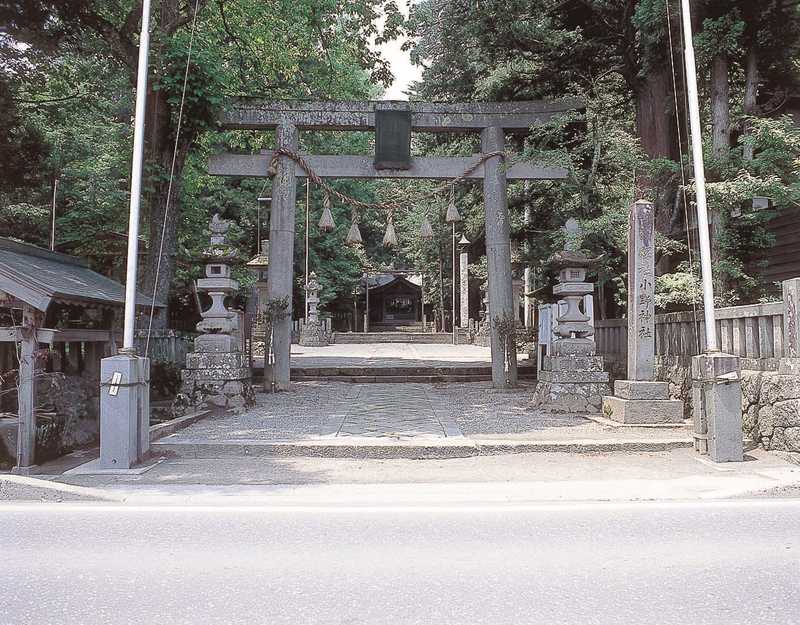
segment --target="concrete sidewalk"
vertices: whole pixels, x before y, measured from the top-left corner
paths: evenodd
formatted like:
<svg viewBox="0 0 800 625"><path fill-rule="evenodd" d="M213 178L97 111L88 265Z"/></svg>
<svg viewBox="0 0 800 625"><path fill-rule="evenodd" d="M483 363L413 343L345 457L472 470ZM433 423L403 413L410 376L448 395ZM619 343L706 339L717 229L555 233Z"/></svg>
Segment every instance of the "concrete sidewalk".
<svg viewBox="0 0 800 625"><path fill-rule="evenodd" d="M425 461L315 458L289 458L165 459L139 475L41 475L34 477L0 476L0 500L87 500L121 502L133 505L231 505L302 506L498 504L518 505L539 502L578 502L722 499L734 497L771 496L800 497L800 467L797 458L758 450L749 452L744 463L714 465L690 450L680 449L666 452L590 454L541 453Z"/></svg>

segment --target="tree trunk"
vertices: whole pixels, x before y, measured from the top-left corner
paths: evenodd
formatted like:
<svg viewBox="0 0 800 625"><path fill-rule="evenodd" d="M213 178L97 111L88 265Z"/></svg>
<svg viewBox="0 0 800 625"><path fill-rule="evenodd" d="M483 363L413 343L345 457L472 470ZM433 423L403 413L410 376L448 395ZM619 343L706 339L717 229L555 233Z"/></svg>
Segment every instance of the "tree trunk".
<svg viewBox="0 0 800 625"><path fill-rule="evenodd" d="M642 148L650 159L664 158L674 160L678 159L676 124L674 116L674 102L671 87L671 76L666 69L654 70L635 83L636 112L636 125ZM663 180L657 180L642 173L637 180L637 195L642 196L650 195L655 205L655 226L658 232L669 234L672 198L676 190L673 186L665 185Z"/></svg>
<svg viewBox="0 0 800 625"><path fill-rule="evenodd" d="M670 77L666 69L653 71L641 80L636 89L636 124L642 147L649 158L674 158L677 151L675 147L676 142L675 125L673 110L673 97L670 87Z"/></svg>
<svg viewBox="0 0 800 625"><path fill-rule="evenodd" d="M730 92L728 75L729 67L729 60L727 54L721 53L714 58L712 65L711 111L712 115L712 152L715 159L724 159L728 156L730 148ZM722 256L719 244L721 231L721 217L719 211L711 204L708 209L709 227L711 242L712 262L719 262ZM718 280L717 289L724 289L725 285Z"/></svg>
<svg viewBox="0 0 800 625"><path fill-rule="evenodd" d="M170 173L172 169L175 130L172 126L172 110L162 91L150 93L149 104L152 108L149 117L151 121L148 131L148 148L152 178L150 184L152 191L150 197L148 223L148 248L140 283L143 293L149 301L154 297L156 303L167 305L170 287L174 277L177 245L177 229L181 216L182 172L193 137L186 132L182 133L175 158L175 166L170 190ZM153 328L165 328L168 321L168 312L165 308L161 314L155 314L153 321Z"/></svg>
<svg viewBox="0 0 800 625"><path fill-rule="evenodd" d="M751 46L748 50L746 57L745 76L745 90L743 104L744 114L748 116L754 116L757 110L757 100L759 80L758 63L758 54L755 46ZM752 145L745 144L743 148L743 157L745 161L752 161L754 156ZM745 122L745 134L750 134L751 127L749 123Z"/></svg>
<svg viewBox="0 0 800 625"><path fill-rule="evenodd" d="M722 159L726 157L730 149L730 91L728 74L729 70L729 60L727 54L721 53L714 58L712 66L712 88L711 92L712 112L713 154L715 158Z"/></svg>

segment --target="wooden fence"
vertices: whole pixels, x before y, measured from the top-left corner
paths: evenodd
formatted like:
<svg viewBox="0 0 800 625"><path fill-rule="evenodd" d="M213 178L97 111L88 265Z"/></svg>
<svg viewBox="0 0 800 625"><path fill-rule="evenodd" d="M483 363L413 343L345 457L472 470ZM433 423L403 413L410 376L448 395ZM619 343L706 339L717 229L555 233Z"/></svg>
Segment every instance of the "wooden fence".
<svg viewBox="0 0 800 625"><path fill-rule="evenodd" d="M198 333L192 333L168 329L153 329L150 334L149 347L147 354L152 362L166 362L173 363L181 367L185 364L187 354L193 350L193 342ZM147 330L137 330L135 336L135 345L138 353L144 356L147 346Z"/></svg>
<svg viewBox="0 0 800 625"><path fill-rule="evenodd" d="M783 302L722 308L715 311L718 342L723 352L737 355L743 359L742 368L769 370L777 368L777 359L784 357ZM701 309L697 310L697 320L693 312L681 312L656 315L655 323L656 337L656 354L660 356L693 356L705 350L705 326ZM627 320L623 319L595 320L595 337L598 353L603 355L608 361L625 361L627 357Z"/></svg>

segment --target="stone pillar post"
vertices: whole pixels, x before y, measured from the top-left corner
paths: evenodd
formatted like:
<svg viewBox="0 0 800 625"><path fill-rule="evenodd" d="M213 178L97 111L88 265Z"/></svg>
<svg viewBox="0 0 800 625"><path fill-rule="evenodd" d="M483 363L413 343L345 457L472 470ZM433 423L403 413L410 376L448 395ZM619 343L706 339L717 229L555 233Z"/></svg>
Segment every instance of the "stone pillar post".
<svg viewBox="0 0 800 625"><path fill-rule="evenodd" d="M614 396L604 396L603 401L603 413L613 420L625 423L680 423L684 418L682 401L669 399L668 383L655 381L655 244L654 207L652 203L641 200L632 205L629 212L628 235L628 292L627 313L628 327L627 380L617 380L614 384Z"/></svg>
<svg viewBox="0 0 800 625"><path fill-rule="evenodd" d="M468 263L468 242L463 235L460 244L460 270L459 274L460 282L460 328L468 328L469 324L469 286Z"/></svg>
<svg viewBox="0 0 800 625"><path fill-rule="evenodd" d="M655 376L655 250L654 207L652 203L641 200L634 203L629 212L628 235L628 297L627 301L628 327L627 373L629 380L644 381L653 381Z"/></svg>
<svg viewBox="0 0 800 625"><path fill-rule="evenodd" d="M277 164L277 171L273 180L272 201L270 224L270 260L268 270L268 302L286 298L288 305L285 318L273 322L273 348L275 359L273 371L273 380L277 390L288 390L290 381L290 355L292 316L293 258L294 250L296 189L295 163L287 157L280 157ZM280 147L297 150L298 142L298 132L295 126L287 124L278 126L276 130L276 145Z"/></svg>
<svg viewBox="0 0 800 625"><path fill-rule="evenodd" d="M512 290L513 310L517 323L524 323L524 316L520 317L520 306L524 292L524 283L523 279L514 278L516 279L512 279Z"/></svg>
<svg viewBox="0 0 800 625"><path fill-rule="evenodd" d="M526 328L529 328L533 326L533 318L534 314L532 297L529 295L533 289L532 286L532 271L530 267L526 267L524 270L524 275L523 279L524 283L524 293L523 297L524 307L524 323Z"/></svg>
<svg viewBox="0 0 800 625"><path fill-rule="evenodd" d="M800 375L800 320L797 315L800 311L800 278L792 278L782 283L784 313L783 317L784 357L780 359L779 372L783 374L789 374Z"/></svg>
<svg viewBox="0 0 800 625"><path fill-rule="evenodd" d="M507 179L503 169L504 158L497 156L485 161L484 187L486 247L489 286L488 291L491 312L489 316L492 365L492 380L494 388L502 388L517 383L517 367L515 337L513 333L509 336L502 336L497 322L503 320L511 322L516 318L512 297L510 239L510 229L507 202ZM504 151L505 145L503 129L499 127L488 127L482 131L482 153Z"/></svg>

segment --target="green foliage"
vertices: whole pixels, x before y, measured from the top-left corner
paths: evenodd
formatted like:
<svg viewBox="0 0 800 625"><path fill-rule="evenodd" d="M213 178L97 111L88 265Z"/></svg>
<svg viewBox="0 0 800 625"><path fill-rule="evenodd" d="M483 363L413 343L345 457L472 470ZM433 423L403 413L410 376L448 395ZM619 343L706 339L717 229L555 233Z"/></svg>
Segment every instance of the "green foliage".
<svg viewBox="0 0 800 625"><path fill-rule="evenodd" d="M634 0L627 2L594 2L543 0L532 2L482 2L476 5L425 0L415 6L410 26L419 39L414 52L425 61L425 72L417 90L419 98L520 100L547 97L580 96L585 102L585 110L558 117L535 127L523 144L511 143L525 159L566 167L569 175L564 182L532 182L523 191L518 184L508 185L513 237L523 243L522 260L537 269L563 241L557 230L571 216L579 219L585 231L583 246L592 254L604 254L596 277L601 287L607 286L619 308L599 313L622 314L625 303L627 212L631 202L641 197L656 202L657 262L661 272L659 306L670 310L696 301L695 278L688 270L687 211L682 195L679 153L672 98L676 94L680 108L686 94L672 92L671 71L674 63L677 85L681 89L680 8L678 1ZM795 58L800 35L799 8L776 2L755 3L744 0L704 0L693 3L694 16L701 26L696 34L704 117L709 120L710 69L714 56L724 53L729 57L734 135L742 138L725 159L717 162L706 149L710 205L718 219L716 274L720 288L719 303L759 299L763 287L754 276L754 260L770 242L764 226L773 215L798 203L797 138L795 127L789 120L743 117L744 69L746 57L755 47L762 90L782 93L798 80ZM653 123L665 128L666 147L659 144L660 158L648 159L642 146L653 145ZM756 195L773 199L774 211L753 211L750 202ZM466 224L480 237L480 209L473 215L468 211ZM647 103L646 96L652 88L663 89L667 100ZM745 162L742 145L754 146L755 159ZM522 211L530 213L530 226L523 226ZM674 45L670 62L670 34ZM691 164L683 163L691 177Z"/></svg>
<svg viewBox="0 0 800 625"><path fill-rule="evenodd" d="M167 256L176 258L172 300L191 304L208 222L214 211L234 222L230 237L242 260L258 252L258 228L266 239L266 206L259 207L255 198L272 194L269 179L214 179L205 172L208 156L221 151L252 153L274 146L273 133L220 131L215 122L216 109L230 96L312 99L362 99L378 97L391 77L388 67L368 43L385 41L408 29L412 54L426 69L413 97L428 100L521 100L578 96L586 107L536 126L527 138L509 137L510 157L566 167L567 180L509 184L509 206L515 265L532 265L545 284L549 277L543 263L564 242L559 229L570 216L579 219L585 231L583 247L604 257L595 277L606 295L608 315L623 313L627 214L630 203L642 196L657 203L659 307L672 310L697 300L688 255L673 104L667 8L670 14L681 103L678 5L675 0L584 1L580 0L483 0L479 3L419 0L406 25L395 2L384 0L299 0L292 2L201 1L187 82L172 209L178 221L174 240L167 240ZM121 278L125 249L139 5L133 2L108 3L97 0L8 0L0 8L6 33L0 36L0 137L4 175L0 185L0 234L46 245L54 180L58 178L56 237L59 248L88 256L94 267ZM800 137L791 119L745 114L743 104L745 58L757 52L761 94L773 93L776 103L797 84L800 29L797 7L789 3L742 0L700 0L694 2L702 97L709 101L711 61L720 53L729 56L732 124L738 141L722 159L708 158L709 198L720 225L715 271L723 289L721 303L763 298L752 261L771 243L764 226L770 217L800 203ZM350 298L363 273L389 268L417 270L424 275L425 297L442 315L449 310L452 230L444 221L447 193L430 199L431 183L334 181L336 188L365 202L405 200L407 207L393 215L400 246L389 251L381 244L388 215L383 210L363 210L359 220L364 243L359 249L344 246L351 208L334 201L335 231L324 235L315 227L322 207L322 190L311 188L308 265L320 277L322 307ZM163 216L191 33L193 3L163 0L153 18L143 236L151 261L159 247L150 232ZM485 281L485 262L478 260L485 235L481 184L463 182L454 191L463 220L457 228L471 240L476 280ZM371 154L373 137L365 133L303 133L300 150L317 153ZM414 136L414 154L468 155L480 150L476 136ZM305 257L304 188L299 185L295 255L294 310L302 310ZM649 121L658 121L668 136L658 158L650 159ZM642 100L653 86L663 88L664 99L642 113ZM773 211L753 211L750 201L755 195L772 198ZM433 240L421 240L418 227L426 215L433 224ZM235 272L245 295L253 278L241 267ZM754 159L744 159L743 147L753 146ZM375 22L380 12L386 15L381 33Z"/></svg>

